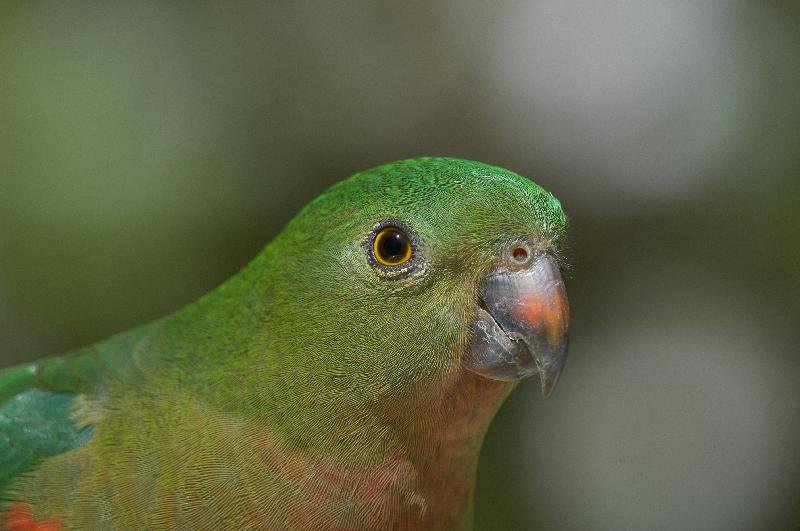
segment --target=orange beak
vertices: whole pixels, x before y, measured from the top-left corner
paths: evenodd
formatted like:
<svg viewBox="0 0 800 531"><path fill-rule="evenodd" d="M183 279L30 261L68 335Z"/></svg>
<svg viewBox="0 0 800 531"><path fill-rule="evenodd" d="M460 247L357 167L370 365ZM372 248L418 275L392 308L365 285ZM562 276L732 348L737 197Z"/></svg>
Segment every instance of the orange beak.
<svg viewBox="0 0 800 531"><path fill-rule="evenodd" d="M480 284L478 315L473 325L473 338L463 361L470 370L489 378L503 380L515 380L539 373L543 395L547 397L552 393L566 360L570 320L568 303L564 283L555 260L550 255L541 255L534 260L528 268L515 271L500 268L486 276Z"/></svg>

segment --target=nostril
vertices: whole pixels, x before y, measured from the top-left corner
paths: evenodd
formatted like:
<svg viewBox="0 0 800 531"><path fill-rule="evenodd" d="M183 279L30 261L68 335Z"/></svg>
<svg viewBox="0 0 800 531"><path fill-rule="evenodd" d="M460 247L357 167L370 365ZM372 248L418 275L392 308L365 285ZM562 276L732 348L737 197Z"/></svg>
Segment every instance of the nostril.
<svg viewBox="0 0 800 531"><path fill-rule="evenodd" d="M521 246L515 246L512 250L512 256L515 261L519 263L523 263L527 261L529 256L528 250Z"/></svg>

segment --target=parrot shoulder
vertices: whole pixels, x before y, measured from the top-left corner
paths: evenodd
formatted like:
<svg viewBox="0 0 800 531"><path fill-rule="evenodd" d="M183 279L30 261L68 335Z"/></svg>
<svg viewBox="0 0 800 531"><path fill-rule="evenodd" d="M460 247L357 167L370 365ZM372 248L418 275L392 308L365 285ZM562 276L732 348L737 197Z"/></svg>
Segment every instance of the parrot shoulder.
<svg viewBox="0 0 800 531"><path fill-rule="evenodd" d="M83 417L90 418L92 414L86 414L93 408L79 394L72 392L54 392L33 387L19 392L0 403L0 490L4 489L16 477L24 473L41 460L70 450L86 443L91 436L91 424L81 419Z"/></svg>
<svg viewBox="0 0 800 531"><path fill-rule="evenodd" d="M43 359L0 370L0 500L3 493L16 478L32 469L44 459L69 451L86 443L91 436L92 428L104 414L102 403L104 376L108 374L108 365L116 360L105 346L98 345L63 355Z"/></svg>

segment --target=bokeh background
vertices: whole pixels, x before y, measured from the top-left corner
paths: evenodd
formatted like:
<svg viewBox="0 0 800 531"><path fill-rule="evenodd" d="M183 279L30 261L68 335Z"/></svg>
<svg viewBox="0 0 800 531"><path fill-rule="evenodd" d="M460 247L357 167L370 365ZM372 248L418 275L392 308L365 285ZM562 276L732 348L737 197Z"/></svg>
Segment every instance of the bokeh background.
<svg viewBox="0 0 800 531"><path fill-rule="evenodd" d="M265 245L302 205L337 180L378 163L428 153L489 161L531 177L558 196L571 217L572 277L568 282L574 317L570 358L555 395L543 402L535 381L524 382L501 410L487 438L479 468L477 529L780 529L800 526L800 3L788 1L486 2L434 0L403 2L219 2L4 2L0 8L0 367L70 349L161 316L195 299L235 272Z"/></svg>

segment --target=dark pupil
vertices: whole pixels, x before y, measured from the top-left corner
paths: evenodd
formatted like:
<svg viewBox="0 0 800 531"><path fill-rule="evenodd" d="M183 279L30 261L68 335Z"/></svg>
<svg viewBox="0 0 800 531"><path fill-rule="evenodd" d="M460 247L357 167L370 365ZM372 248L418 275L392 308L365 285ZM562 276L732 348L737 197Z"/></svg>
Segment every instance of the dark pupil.
<svg viewBox="0 0 800 531"><path fill-rule="evenodd" d="M391 231L384 237L380 243L380 251L383 259L392 262L400 260L405 254L407 242L405 235L397 231Z"/></svg>

